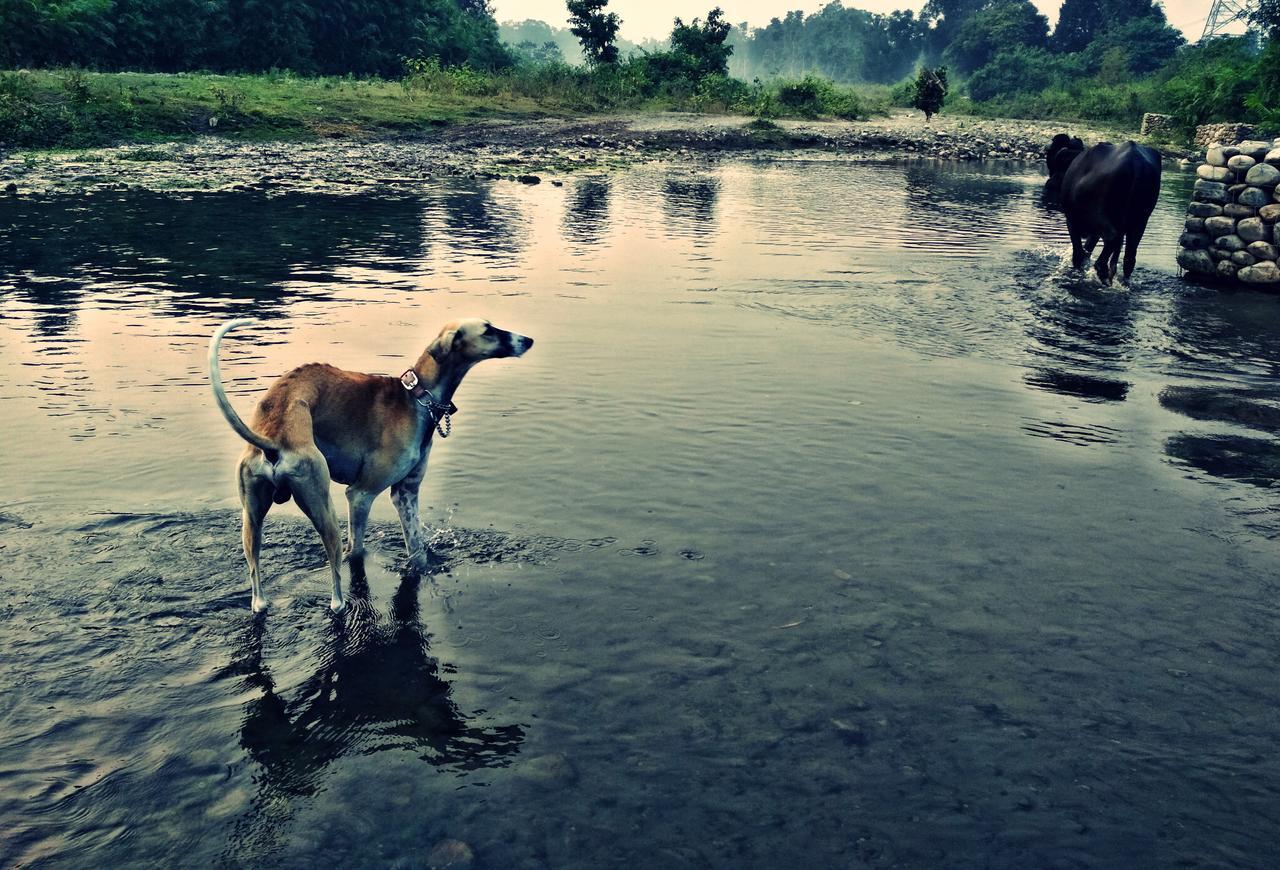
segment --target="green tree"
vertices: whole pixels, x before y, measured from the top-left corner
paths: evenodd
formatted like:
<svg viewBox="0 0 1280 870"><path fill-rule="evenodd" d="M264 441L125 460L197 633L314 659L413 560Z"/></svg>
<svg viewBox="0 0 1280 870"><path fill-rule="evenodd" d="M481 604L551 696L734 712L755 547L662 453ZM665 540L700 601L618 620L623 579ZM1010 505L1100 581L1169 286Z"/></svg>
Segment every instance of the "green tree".
<svg viewBox="0 0 1280 870"><path fill-rule="evenodd" d="M1001 0L970 16L960 28L954 40L944 52L945 59L962 73L969 73L986 64L998 53L1019 47L1038 48L1046 46L1048 37L1048 20L1027 0Z"/></svg>
<svg viewBox="0 0 1280 870"><path fill-rule="evenodd" d="M967 83L969 95L974 101L985 101L1022 93L1033 93L1041 91L1053 84L1058 72L1058 57L1044 49L1020 46L1000 53L971 75Z"/></svg>
<svg viewBox="0 0 1280 870"><path fill-rule="evenodd" d="M953 41L968 18L982 10L987 4L988 0L927 0L920 14L920 19L928 25L929 29L925 39L926 57L933 59L940 58L945 50Z"/></svg>
<svg viewBox="0 0 1280 870"><path fill-rule="evenodd" d="M732 26L723 18L723 11L717 6L710 11L704 25L696 18L689 24L685 25L679 17L675 18L670 40L673 53L684 56L691 72L697 79L712 74L726 74L733 46L725 44Z"/></svg>
<svg viewBox="0 0 1280 870"><path fill-rule="evenodd" d="M617 14L603 12L609 0L567 0L570 30L579 40L586 60L593 65L617 63L619 55L616 40L621 21Z"/></svg>
<svg viewBox="0 0 1280 870"><path fill-rule="evenodd" d="M935 69L922 67L914 84L913 103L914 107L924 112L927 122L931 119L932 115L938 113L944 104L947 93L947 67L942 66Z"/></svg>

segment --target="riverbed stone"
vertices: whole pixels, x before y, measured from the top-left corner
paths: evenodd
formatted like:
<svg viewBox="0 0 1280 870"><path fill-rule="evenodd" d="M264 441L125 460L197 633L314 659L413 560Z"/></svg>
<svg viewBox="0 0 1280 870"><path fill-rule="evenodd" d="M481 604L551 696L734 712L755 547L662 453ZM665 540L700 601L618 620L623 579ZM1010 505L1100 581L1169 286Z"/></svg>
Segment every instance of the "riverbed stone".
<svg viewBox="0 0 1280 870"><path fill-rule="evenodd" d="M1177 243L1180 247L1190 250L1198 250L1207 249L1210 245L1212 241L1212 237L1208 234L1203 232L1195 232L1190 231L1182 233Z"/></svg>
<svg viewBox="0 0 1280 870"><path fill-rule="evenodd" d="M1207 164L1203 164L1197 167L1196 173L1198 177L1207 180L1217 182L1225 182L1233 179L1233 174L1231 170L1221 166L1215 166Z"/></svg>
<svg viewBox="0 0 1280 870"><path fill-rule="evenodd" d="M1176 255L1177 264L1184 269L1201 274L1213 274L1216 270L1216 263L1206 250L1195 250L1180 248Z"/></svg>
<svg viewBox="0 0 1280 870"><path fill-rule="evenodd" d="M1255 265L1240 269L1238 276L1242 281L1253 284L1265 284L1280 283L1280 267L1274 261L1261 261Z"/></svg>
<svg viewBox="0 0 1280 870"><path fill-rule="evenodd" d="M1240 150L1240 154L1249 156L1256 161L1261 161L1272 148L1271 142L1263 140L1248 140L1239 143L1237 146Z"/></svg>
<svg viewBox="0 0 1280 870"><path fill-rule="evenodd" d="M1270 260L1274 261L1280 258L1280 248L1271 243L1263 241L1257 241L1249 244L1246 249L1251 254L1260 260Z"/></svg>
<svg viewBox="0 0 1280 870"><path fill-rule="evenodd" d="M1204 219L1196 217L1188 217L1185 221L1184 225L1186 232L1197 233L1204 233Z"/></svg>
<svg viewBox="0 0 1280 870"><path fill-rule="evenodd" d="M1228 159L1227 163L1227 167L1234 172L1245 172L1255 165L1257 162L1253 157L1246 154L1239 154Z"/></svg>
<svg viewBox="0 0 1280 870"><path fill-rule="evenodd" d="M471 870L475 863L475 854L469 845L463 841L452 839L445 839L438 842L432 849L427 858L427 865L430 870Z"/></svg>
<svg viewBox="0 0 1280 870"><path fill-rule="evenodd" d="M1267 191L1257 187L1248 187L1237 194L1236 201L1241 204L1258 207L1268 204L1271 198Z"/></svg>
<svg viewBox="0 0 1280 870"><path fill-rule="evenodd" d="M1226 167L1227 158L1221 145L1216 145L1209 148L1206 153L1206 161L1210 166L1219 167Z"/></svg>
<svg viewBox="0 0 1280 870"><path fill-rule="evenodd" d="M1280 169L1265 163L1258 163L1250 169L1246 175L1245 180L1248 184L1265 188L1273 187L1280 182Z"/></svg>
<svg viewBox="0 0 1280 870"><path fill-rule="evenodd" d="M1237 219L1252 217L1257 214L1257 209L1251 206L1242 205L1237 203L1229 203L1223 207L1223 214L1230 217Z"/></svg>
<svg viewBox="0 0 1280 870"><path fill-rule="evenodd" d="M1207 181L1203 179L1197 179L1193 187L1193 197L1202 202L1210 202L1220 204L1224 204L1229 201L1228 188L1223 183Z"/></svg>
<svg viewBox="0 0 1280 870"><path fill-rule="evenodd" d="M1268 152L1265 158L1265 162L1274 166L1280 166L1280 147L1277 147Z"/></svg>
<svg viewBox="0 0 1280 870"><path fill-rule="evenodd" d="M1280 203L1273 203L1262 207L1258 211L1258 215L1265 223L1273 223L1280 219Z"/></svg>
<svg viewBox="0 0 1280 870"><path fill-rule="evenodd" d="M1233 253L1230 261L1241 267L1253 266L1259 260L1246 251L1240 251Z"/></svg>
<svg viewBox="0 0 1280 870"><path fill-rule="evenodd" d="M1246 243L1239 235L1232 234L1219 237L1215 239L1214 244L1217 248L1225 251L1232 252L1244 250Z"/></svg>
<svg viewBox="0 0 1280 870"><path fill-rule="evenodd" d="M1211 246L1208 250L1213 260L1217 261L1230 260L1231 256L1234 252L1217 246Z"/></svg>
<svg viewBox="0 0 1280 870"><path fill-rule="evenodd" d="M1195 217L1207 218L1224 214L1223 206L1209 202L1192 201L1188 206L1188 214Z"/></svg>
<svg viewBox="0 0 1280 870"><path fill-rule="evenodd" d="M1236 234L1247 243L1255 241L1271 241L1272 235L1271 225L1265 224L1260 218L1252 217L1240 220L1236 227Z"/></svg>
<svg viewBox="0 0 1280 870"><path fill-rule="evenodd" d="M1183 268L1196 273L1209 275L1216 273L1216 264L1206 250L1191 250L1183 248L1179 250L1176 257L1177 263Z"/></svg>
<svg viewBox="0 0 1280 870"><path fill-rule="evenodd" d="M1206 217L1204 224L1204 231L1215 237L1228 235L1234 232L1236 223L1236 219L1228 216Z"/></svg>
<svg viewBox="0 0 1280 870"><path fill-rule="evenodd" d="M1229 260L1221 260L1216 265L1216 272L1220 277L1228 279L1233 279L1236 275L1239 267Z"/></svg>

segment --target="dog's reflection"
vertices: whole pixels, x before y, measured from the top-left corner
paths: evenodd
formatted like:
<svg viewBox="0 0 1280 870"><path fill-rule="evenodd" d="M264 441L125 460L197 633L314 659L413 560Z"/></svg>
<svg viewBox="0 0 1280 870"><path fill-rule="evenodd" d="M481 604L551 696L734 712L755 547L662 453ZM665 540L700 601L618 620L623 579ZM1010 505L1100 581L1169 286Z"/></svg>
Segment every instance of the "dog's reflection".
<svg viewBox="0 0 1280 870"><path fill-rule="evenodd" d="M441 678L441 665L428 654L428 638L419 619L418 587L421 578L415 573L404 575L391 603L389 618L384 620L369 601L369 589L363 560L351 560L351 610L343 620L333 620L318 671L286 698L277 693L270 671L262 664L263 619L254 619L233 671L243 675L246 686L262 688L262 695L247 703L239 741L251 758L261 766L260 790L279 796L314 794L326 767L343 756L398 749L416 752L430 764L459 771L507 765L518 750L525 733L519 724L484 727L471 723L450 697L451 685Z"/></svg>

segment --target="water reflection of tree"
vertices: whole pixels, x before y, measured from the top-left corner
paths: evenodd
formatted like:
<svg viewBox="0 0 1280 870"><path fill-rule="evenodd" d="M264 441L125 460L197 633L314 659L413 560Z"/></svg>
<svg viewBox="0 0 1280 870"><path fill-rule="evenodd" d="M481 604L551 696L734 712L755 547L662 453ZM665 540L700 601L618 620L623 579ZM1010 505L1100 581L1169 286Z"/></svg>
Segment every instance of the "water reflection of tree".
<svg viewBox="0 0 1280 870"><path fill-rule="evenodd" d="M1001 224L1017 217L1017 210L1009 207L1026 194L1025 185L1015 179L1004 179L974 172L958 171L955 167L936 163L912 162L904 165L903 172L907 210L926 228L940 220L944 225L962 228L986 227L994 223Z"/></svg>
<svg viewBox="0 0 1280 870"><path fill-rule="evenodd" d="M173 195L153 192L130 191L77 197L23 198L6 205L6 220L0 224L0 297L27 299L40 312L35 329L42 334L61 334L72 321L87 291L124 303L145 303L159 314L177 316L215 311L224 316L278 317L284 305L305 294L296 279L300 272L323 272L362 262L384 270L409 269L424 257L421 223L422 206L417 200L401 197L345 196L293 193L276 196L246 192Z"/></svg>
<svg viewBox="0 0 1280 870"><path fill-rule="evenodd" d="M445 233L432 232L461 254L489 259L512 257L524 248L523 229L510 210L495 203L492 185L486 182L478 182L469 187L455 187L444 194L440 202Z"/></svg>
<svg viewBox="0 0 1280 870"><path fill-rule="evenodd" d="M606 179L593 179L587 178L577 183L568 199L563 220L563 230L566 240L583 245L596 245L607 232L608 228L611 188L610 182Z"/></svg>
<svg viewBox="0 0 1280 870"><path fill-rule="evenodd" d="M429 655L429 637L419 619L418 575L405 575L393 598L387 622L372 606L363 561L352 560L348 615L332 623L316 672L287 698L280 696L262 655L264 619L253 620L226 673L240 676L245 687L262 693L246 703L240 737L241 745L260 768L252 809L237 827L232 849L251 851L272 847L290 813L280 811L292 799L314 795L323 790L325 769L342 757L408 749L433 766L459 771L506 766L522 745L525 730L519 725L482 726L473 722L454 702L438 661Z"/></svg>
<svg viewBox="0 0 1280 870"><path fill-rule="evenodd" d="M692 236L696 238L706 238L714 231L719 187L719 179L703 176L673 175L667 177L663 183L663 210L669 230L673 235Z"/></svg>

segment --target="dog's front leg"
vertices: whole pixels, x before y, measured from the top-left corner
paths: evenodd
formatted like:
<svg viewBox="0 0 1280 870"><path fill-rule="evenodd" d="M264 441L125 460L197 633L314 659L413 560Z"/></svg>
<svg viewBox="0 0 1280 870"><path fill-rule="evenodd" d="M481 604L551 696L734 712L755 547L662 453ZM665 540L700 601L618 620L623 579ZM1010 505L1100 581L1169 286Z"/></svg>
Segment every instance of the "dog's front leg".
<svg viewBox="0 0 1280 870"><path fill-rule="evenodd" d="M359 558L365 555L364 540L369 512L376 495L365 490L350 485L346 491L349 508L348 515L348 530L346 551L344 555L349 558Z"/></svg>
<svg viewBox="0 0 1280 870"><path fill-rule="evenodd" d="M426 566L427 552L418 507L418 492L421 479L406 479L392 486L391 491L391 498L398 512L402 525L410 566L416 570L423 570Z"/></svg>

